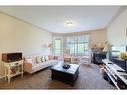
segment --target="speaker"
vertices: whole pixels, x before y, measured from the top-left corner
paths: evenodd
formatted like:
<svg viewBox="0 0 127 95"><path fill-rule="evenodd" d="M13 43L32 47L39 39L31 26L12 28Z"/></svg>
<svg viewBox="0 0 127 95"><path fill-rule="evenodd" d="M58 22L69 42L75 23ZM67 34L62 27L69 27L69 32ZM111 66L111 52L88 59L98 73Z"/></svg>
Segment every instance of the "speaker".
<svg viewBox="0 0 127 95"><path fill-rule="evenodd" d="M11 62L18 61L22 60L22 53L18 53L20 52L16 53L2 53L2 61L5 62Z"/></svg>

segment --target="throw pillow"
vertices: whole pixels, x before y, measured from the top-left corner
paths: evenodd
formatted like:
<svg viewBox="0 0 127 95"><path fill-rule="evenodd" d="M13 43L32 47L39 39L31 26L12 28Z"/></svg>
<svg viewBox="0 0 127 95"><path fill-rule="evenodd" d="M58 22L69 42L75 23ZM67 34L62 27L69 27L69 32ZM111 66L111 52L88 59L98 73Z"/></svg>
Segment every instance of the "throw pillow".
<svg viewBox="0 0 127 95"><path fill-rule="evenodd" d="M50 55L48 56L49 60L54 60L54 56Z"/></svg>
<svg viewBox="0 0 127 95"><path fill-rule="evenodd" d="M58 57L56 56L54 56L54 60L58 60Z"/></svg>
<svg viewBox="0 0 127 95"><path fill-rule="evenodd" d="M49 60L48 56L45 56L45 61L48 61Z"/></svg>
<svg viewBox="0 0 127 95"><path fill-rule="evenodd" d="M45 59L43 55L41 58L41 62L45 62Z"/></svg>
<svg viewBox="0 0 127 95"><path fill-rule="evenodd" d="M36 57L36 63L41 63L42 61L41 62L41 57Z"/></svg>

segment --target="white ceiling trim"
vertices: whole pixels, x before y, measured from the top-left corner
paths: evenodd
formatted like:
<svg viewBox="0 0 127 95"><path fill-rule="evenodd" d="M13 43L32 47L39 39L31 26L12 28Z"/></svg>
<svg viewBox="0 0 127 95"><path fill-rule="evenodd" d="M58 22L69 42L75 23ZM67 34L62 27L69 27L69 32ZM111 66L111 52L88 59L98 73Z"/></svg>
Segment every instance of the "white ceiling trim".
<svg viewBox="0 0 127 95"><path fill-rule="evenodd" d="M111 25L113 21L115 21L118 16L126 9L127 9L127 6L121 6L114 16L112 18L108 24L107 24L106 28L107 28Z"/></svg>
<svg viewBox="0 0 127 95"><path fill-rule="evenodd" d="M0 11L0 13L4 14L5 15L13 18L22 22L30 25L37 28L43 30L44 31L51 32L47 30L34 24L21 19L16 17L4 12Z"/></svg>

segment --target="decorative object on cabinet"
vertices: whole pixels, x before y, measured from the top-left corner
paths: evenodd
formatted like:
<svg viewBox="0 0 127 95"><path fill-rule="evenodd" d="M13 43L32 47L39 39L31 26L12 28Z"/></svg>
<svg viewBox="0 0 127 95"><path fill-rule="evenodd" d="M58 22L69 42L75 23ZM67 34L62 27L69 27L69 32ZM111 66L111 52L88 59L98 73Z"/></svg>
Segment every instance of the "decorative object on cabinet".
<svg viewBox="0 0 127 95"><path fill-rule="evenodd" d="M101 42L99 42L93 45L92 46L91 50L94 52L99 52L103 51L103 50L105 46L105 44Z"/></svg>
<svg viewBox="0 0 127 95"><path fill-rule="evenodd" d="M108 52L106 54L106 58L110 60L112 60L112 45L108 42L106 40L105 46L103 50L103 52Z"/></svg>
<svg viewBox="0 0 127 95"><path fill-rule="evenodd" d="M121 52L120 55L120 59L124 60L127 59L127 55L126 52Z"/></svg>
<svg viewBox="0 0 127 95"><path fill-rule="evenodd" d="M5 62L12 62L22 60L22 53L21 52L18 52L14 53L2 53L2 61Z"/></svg>

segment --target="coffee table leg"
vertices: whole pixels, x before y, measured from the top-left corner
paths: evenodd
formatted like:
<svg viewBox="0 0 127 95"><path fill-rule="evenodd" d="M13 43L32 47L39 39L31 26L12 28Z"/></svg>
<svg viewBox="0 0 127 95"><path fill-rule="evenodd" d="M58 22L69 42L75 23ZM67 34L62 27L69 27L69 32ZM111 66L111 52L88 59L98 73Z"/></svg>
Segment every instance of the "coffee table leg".
<svg viewBox="0 0 127 95"><path fill-rule="evenodd" d="M72 83L69 84L73 87L74 85L73 81Z"/></svg>
<svg viewBox="0 0 127 95"><path fill-rule="evenodd" d="M51 77L52 80L55 80L53 79L55 78Z"/></svg>

